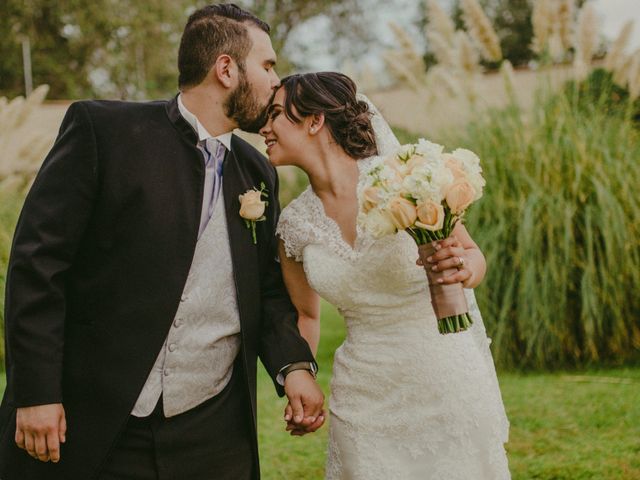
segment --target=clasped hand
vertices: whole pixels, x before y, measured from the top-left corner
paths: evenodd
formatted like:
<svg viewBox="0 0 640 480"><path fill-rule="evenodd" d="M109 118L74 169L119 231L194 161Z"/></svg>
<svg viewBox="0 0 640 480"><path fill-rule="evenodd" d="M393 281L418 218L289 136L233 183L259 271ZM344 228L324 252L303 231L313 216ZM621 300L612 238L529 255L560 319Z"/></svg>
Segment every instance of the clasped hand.
<svg viewBox="0 0 640 480"><path fill-rule="evenodd" d="M289 400L284 413L284 419L287 424L286 429L291 435L300 436L314 432L320 428L325 422L326 413L323 408L324 404L324 395L312 375L307 370L297 370L288 374L285 379L285 392Z"/></svg>
<svg viewBox="0 0 640 480"><path fill-rule="evenodd" d="M436 252L427 259L432 270L436 272L456 268L456 272L446 276L438 283L447 284L463 283L464 287L474 275L467 257L465 249L459 240L454 235L447 238L434 243ZM419 258L416 262L420 266L424 265Z"/></svg>

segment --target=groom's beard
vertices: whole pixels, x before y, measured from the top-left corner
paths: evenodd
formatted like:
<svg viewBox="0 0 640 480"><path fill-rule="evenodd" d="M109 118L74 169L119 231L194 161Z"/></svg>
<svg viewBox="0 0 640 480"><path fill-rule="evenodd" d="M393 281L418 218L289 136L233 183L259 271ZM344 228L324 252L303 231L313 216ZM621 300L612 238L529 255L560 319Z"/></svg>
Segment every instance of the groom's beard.
<svg viewBox="0 0 640 480"><path fill-rule="evenodd" d="M268 114L268 108L271 103L271 99L266 105L262 106L254 94L248 81L245 75L241 75L239 83L235 90L229 95L224 104L225 113L227 117L235 121L235 122L241 130L252 133L258 133L261 127L266 123Z"/></svg>

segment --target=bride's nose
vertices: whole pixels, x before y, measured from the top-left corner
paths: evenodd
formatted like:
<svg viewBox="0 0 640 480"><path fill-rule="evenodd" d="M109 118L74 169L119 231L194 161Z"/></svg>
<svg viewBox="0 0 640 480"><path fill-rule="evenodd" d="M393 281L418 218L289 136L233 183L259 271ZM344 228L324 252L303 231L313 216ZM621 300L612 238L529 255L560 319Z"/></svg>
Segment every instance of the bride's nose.
<svg viewBox="0 0 640 480"><path fill-rule="evenodd" d="M264 137L267 137L271 131L271 120L270 116L267 120L267 121L263 127L259 130L259 134Z"/></svg>

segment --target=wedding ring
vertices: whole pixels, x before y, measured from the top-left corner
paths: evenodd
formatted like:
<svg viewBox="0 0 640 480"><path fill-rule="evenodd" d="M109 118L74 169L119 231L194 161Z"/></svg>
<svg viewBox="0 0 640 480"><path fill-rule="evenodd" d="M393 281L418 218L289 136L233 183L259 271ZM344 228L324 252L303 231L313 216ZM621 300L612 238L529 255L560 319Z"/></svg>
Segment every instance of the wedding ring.
<svg viewBox="0 0 640 480"><path fill-rule="evenodd" d="M459 256L458 257L458 263L457 268L460 269L464 268L465 262L463 258Z"/></svg>

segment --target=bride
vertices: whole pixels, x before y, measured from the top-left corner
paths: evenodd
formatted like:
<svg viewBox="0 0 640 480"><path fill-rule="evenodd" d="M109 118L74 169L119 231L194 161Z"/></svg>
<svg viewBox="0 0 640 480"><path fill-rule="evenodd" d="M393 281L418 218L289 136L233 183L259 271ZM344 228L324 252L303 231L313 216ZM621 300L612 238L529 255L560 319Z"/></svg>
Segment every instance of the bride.
<svg viewBox="0 0 640 480"><path fill-rule="evenodd" d="M295 165L307 173L311 185L282 211L277 231L280 239L280 258L286 286L299 313L299 329L315 353L319 342L320 296L336 306L347 324L346 339L335 353L331 385L329 442L326 479L405 480L445 479L450 480L498 480L510 478L504 445L508 437L508 425L485 331L472 289L482 281L486 269L485 258L462 224L457 225L451 237L439 243L437 252L430 259L432 269L461 268L445 282L463 282L474 324L467 332L439 335L423 267L417 264L417 245L405 231L376 241L357 225L359 176L376 155L390 154L399 144L384 119L364 97L356 96L356 85L343 74L329 72L294 75L283 79L271 105L269 118L260 133L264 136L272 165ZM305 429L293 423L289 405L284 415L294 434L305 434Z"/></svg>

